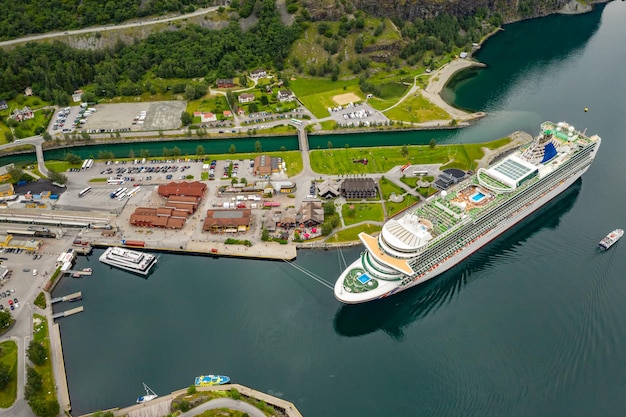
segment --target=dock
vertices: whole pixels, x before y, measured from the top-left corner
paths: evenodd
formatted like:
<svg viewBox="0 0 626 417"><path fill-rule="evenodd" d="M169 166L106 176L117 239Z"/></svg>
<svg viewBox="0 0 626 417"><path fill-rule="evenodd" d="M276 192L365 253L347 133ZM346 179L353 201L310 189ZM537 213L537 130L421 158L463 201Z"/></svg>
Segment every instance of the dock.
<svg viewBox="0 0 626 417"><path fill-rule="evenodd" d="M79 291L65 296L53 298L50 302L53 304L60 302L69 301L74 301L81 300L82 298L82 292Z"/></svg>
<svg viewBox="0 0 626 417"><path fill-rule="evenodd" d="M75 308L62 312L57 313L52 316L53 319L71 316L71 315L79 313L83 311L84 310L83 306L78 306L80 307Z"/></svg>
<svg viewBox="0 0 626 417"><path fill-rule="evenodd" d="M65 274L81 276L88 276L92 275L92 271L90 270L67 270L62 272L66 273Z"/></svg>

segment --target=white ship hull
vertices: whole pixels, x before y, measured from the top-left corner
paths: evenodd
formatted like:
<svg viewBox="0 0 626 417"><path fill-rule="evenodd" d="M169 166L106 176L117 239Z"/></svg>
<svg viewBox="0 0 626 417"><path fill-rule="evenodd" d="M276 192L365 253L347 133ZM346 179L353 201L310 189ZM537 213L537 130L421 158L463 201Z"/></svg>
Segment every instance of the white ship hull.
<svg viewBox="0 0 626 417"><path fill-rule="evenodd" d="M377 300L408 289L432 279L452 268L517 224L541 208L567 189L587 171L588 167L557 186L519 213L500 223L494 228L441 263L433 269L421 275L412 276L415 280L404 286L400 286L397 281L380 281L379 287L366 293L350 293L343 290L343 278L345 273L353 268L363 268L360 258L351 264L337 281L334 288L335 294L339 301L348 304L357 304Z"/></svg>
<svg viewBox="0 0 626 417"><path fill-rule="evenodd" d="M466 209L466 204L458 201L481 201L489 192L480 189L486 180L479 177L480 186L476 186L473 179L458 185L450 199L461 209L456 211L451 210L444 192L437 198L420 206L399 220L390 220L383 228L382 234L377 238L362 233L360 237L366 248L359 258L346 268L336 282L334 289L335 297L345 304L357 304L384 298L423 283L449 270L544 206L566 190L584 174L592 163L602 140L596 136L578 142L571 127L567 140L563 138L567 133L560 133L564 147L558 151L555 146L545 160L551 161L547 167L514 157L510 157L491 168L488 174L498 177L499 173L518 170L522 176L529 172L541 170L544 175L541 179L518 193L513 192L514 199L508 200L505 196L501 205L493 205L479 216L469 218L457 213ZM433 209L439 209L454 219L445 224L451 233L445 233L426 246L424 240L430 243L431 236L426 232L435 228L426 221L415 221L417 212L433 215ZM543 157L552 143L545 140L553 138L555 131L549 128L557 126L546 123L542 127L543 136L539 136L535 143L542 145L545 153L538 156ZM503 192L510 192L504 183L496 182L492 187ZM567 160L565 155L569 155L572 161L571 166L563 166ZM539 148L530 146L528 154ZM510 176L499 178L509 179L514 178L515 171ZM516 186L523 182L518 180L521 176L516 179ZM455 221L458 225L448 226ZM559 127L569 127L560 123Z"/></svg>

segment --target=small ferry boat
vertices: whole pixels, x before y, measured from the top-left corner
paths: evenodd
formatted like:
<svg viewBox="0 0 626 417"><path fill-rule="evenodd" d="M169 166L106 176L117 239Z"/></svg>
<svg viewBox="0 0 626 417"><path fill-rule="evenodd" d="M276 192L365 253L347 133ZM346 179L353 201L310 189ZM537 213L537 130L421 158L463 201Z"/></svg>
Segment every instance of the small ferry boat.
<svg viewBox="0 0 626 417"><path fill-rule="evenodd" d="M144 383L143 384L144 389L146 392L146 394L138 397L136 403L140 404L148 402L158 397L159 396Z"/></svg>
<svg viewBox="0 0 626 417"><path fill-rule="evenodd" d="M83 268L82 271L85 272L93 272L92 268Z"/></svg>
<svg viewBox="0 0 626 417"><path fill-rule="evenodd" d="M80 273L76 272L71 275L73 279L74 278L80 278L83 276Z"/></svg>
<svg viewBox="0 0 626 417"><path fill-rule="evenodd" d="M99 258L100 262L104 263L111 266L142 275L148 275L151 269L157 263L157 257L151 254L119 247L109 247Z"/></svg>
<svg viewBox="0 0 626 417"><path fill-rule="evenodd" d="M599 246L601 250L607 250L617 242L624 234L624 230L622 229L615 229L606 236L599 242Z"/></svg>
<svg viewBox="0 0 626 417"><path fill-rule="evenodd" d="M222 385L230 382L230 378L228 376L218 375L202 375L204 376L199 376L195 378L195 383L194 381L195 386L203 387L204 386Z"/></svg>

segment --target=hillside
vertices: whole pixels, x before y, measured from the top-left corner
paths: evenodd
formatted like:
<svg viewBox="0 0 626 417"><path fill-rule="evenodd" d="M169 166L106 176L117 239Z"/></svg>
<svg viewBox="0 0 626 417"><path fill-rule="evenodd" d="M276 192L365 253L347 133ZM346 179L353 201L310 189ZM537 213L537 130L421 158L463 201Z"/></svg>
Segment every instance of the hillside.
<svg viewBox="0 0 626 417"><path fill-rule="evenodd" d="M559 11L571 3L589 4L606 2L611 0L585 1L565 0L443 0L342 0L341 2L333 0L302 0L302 4L313 20L339 20L343 16L360 11L372 16L389 18L407 21L413 21L417 19L429 19L444 13L460 18L481 14L496 13L501 15L504 23L527 18L542 16Z"/></svg>

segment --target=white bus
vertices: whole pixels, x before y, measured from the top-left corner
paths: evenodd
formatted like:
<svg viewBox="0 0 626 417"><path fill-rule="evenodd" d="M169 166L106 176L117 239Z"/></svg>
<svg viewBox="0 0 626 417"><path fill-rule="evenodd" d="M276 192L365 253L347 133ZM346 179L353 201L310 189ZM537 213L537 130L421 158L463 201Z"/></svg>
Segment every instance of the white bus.
<svg viewBox="0 0 626 417"><path fill-rule="evenodd" d="M301 121L297 119L293 118L292 117L291 122L299 126L302 125L302 121Z"/></svg>
<svg viewBox="0 0 626 417"><path fill-rule="evenodd" d="M81 197L82 197L91 191L93 189L90 187L86 187L86 188L79 192L78 196Z"/></svg>
<svg viewBox="0 0 626 417"><path fill-rule="evenodd" d="M92 168L94 161L93 159L88 159L86 162L86 164L85 169L87 170Z"/></svg>
<svg viewBox="0 0 626 417"><path fill-rule="evenodd" d="M124 184L124 180L121 178L109 178L107 181L108 184L111 185L120 185Z"/></svg>
<svg viewBox="0 0 626 417"><path fill-rule="evenodd" d="M81 169L81 170L85 170L88 162L88 159L85 159L82 164Z"/></svg>
<svg viewBox="0 0 626 417"><path fill-rule="evenodd" d="M428 171L424 170L416 170L412 172L413 177L414 176L424 176L428 174Z"/></svg>

